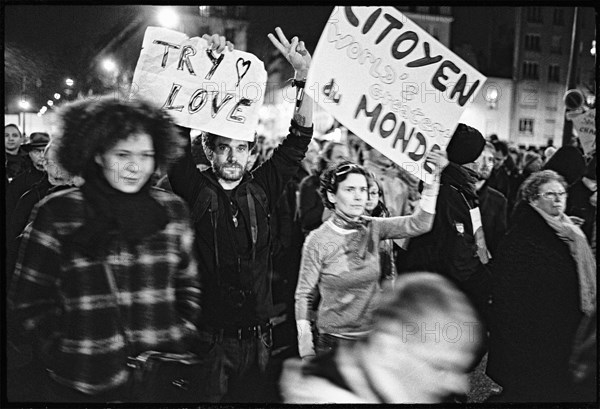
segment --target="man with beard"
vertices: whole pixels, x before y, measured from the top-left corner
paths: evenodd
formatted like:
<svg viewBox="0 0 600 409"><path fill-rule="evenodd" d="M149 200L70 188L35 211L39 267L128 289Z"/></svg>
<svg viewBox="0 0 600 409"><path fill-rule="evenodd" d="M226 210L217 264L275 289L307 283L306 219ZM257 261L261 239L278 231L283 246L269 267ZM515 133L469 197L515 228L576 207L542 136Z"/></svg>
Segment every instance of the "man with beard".
<svg viewBox="0 0 600 409"><path fill-rule="evenodd" d="M406 262L404 266L404 271L430 271L439 273L454 281L469 297L479 312L484 318L487 313L490 295L490 280L489 271L486 266L490 257L482 228L479 198L476 189L477 173L468 166L478 159L485 145L485 140L478 130L461 123L457 127L447 147L448 158L450 163L441 174L441 182L432 231L411 239L407 248Z"/></svg>
<svg viewBox="0 0 600 409"><path fill-rule="evenodd" d="M486 244L489 251L493 255L500 240L505 234L507 226L507 199L503 194L488 185L488 179L491 175L494 164L494 158L495 148L491 143L487 142L481 154L474 163L465 165L477 173L477 180L475 184L479 201L479 205L481 212L481 218Z"/></svg>
<svg viewBox="0 0 600 409"><path fill-rule="evenodd" d="M269 33L269 38L295 69L295 85L298 89L296 107L288 136L273 153L272 157L250 173L246 169L255 141L249 142L206 132L202 134L203 147L212 167L201 172L197 169L191 155L189 140L185 155L168 173L173 192L185 199L189 206L196 234L196 248L198 255L198 273L202 280L203 296L200 336L208 351L207 357L212 369L208 380L205 402L263 402L266 389L265 369L270 355L271 337L270 319L273 315L271 283L272 273L270 217L288 181L297 173L312 136L312 101L302 95L311 57L303 44L296 36L289 42L281 30L276 28L279 39ZM220 53L224 50L226 43L225 37L204 35L205 39Z"/></svg>

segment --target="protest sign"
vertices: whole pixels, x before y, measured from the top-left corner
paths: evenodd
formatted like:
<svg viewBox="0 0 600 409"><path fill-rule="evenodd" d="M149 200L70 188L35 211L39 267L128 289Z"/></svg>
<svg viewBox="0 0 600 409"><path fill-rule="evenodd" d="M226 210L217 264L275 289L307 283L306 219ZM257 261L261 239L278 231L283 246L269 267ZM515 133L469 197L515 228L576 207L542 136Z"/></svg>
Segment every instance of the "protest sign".
<svg viewBox="0 0 600 409"><path fill-rule="evenodd" d="M181 126L205 131L236 139L254 140L254 133L258 125L259 111L263 101L267 75L263 63L255 56L247 52L225 50L221 55L209 49L207 41L198 37L189 38L183 33L159 27L148 27L145 33L142 48L134 74L131 94L131 98L142 98L155 103L171 114L177 124Z"/></svg>
<svg viewBox="0 0 600 409"><path fill-rule="evenodd" d="M485 81L485 77L393 7L338 7L333 10L314 53L305 91L320 105L351 131L410 173L424 180L429 179L432 170L429 164L424 163L425 156L430 150L445 149L458 123L460 116Z"/></svg>
<svg viewBox="0 0 600 409"><path fill-rule="evenodd" d="M595 109L588 109L583 113L572 118L573 124L573 128L577 135L580 141L585 154L589 154L596 150L596 138L595 115Z"/></svg>

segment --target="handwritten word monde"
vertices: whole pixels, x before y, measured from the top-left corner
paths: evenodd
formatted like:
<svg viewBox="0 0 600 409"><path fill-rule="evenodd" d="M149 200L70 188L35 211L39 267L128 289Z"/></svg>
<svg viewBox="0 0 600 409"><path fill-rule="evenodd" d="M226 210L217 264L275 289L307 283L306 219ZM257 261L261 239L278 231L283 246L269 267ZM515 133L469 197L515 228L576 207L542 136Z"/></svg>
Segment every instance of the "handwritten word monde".
<svg viewBox="0 0 600 409"><path fill-rule="evenodd" d="M187 105L187 109L190 114L194 114L198 112L206 105L210 94L212 94L211 111L211 117L214 118L228 102L234 98L236 93L226 92L219 102L219 91L209 90L202 88L198 88L192 94ZM190 45L182 46L159 40L154 40L153 44L164 45L164 50L161 65L162 69L166 67L169 51L171 48L176 50L181 49L178 60L177 70L183 71L184 64L190 74L196 76L195 72L190 60L190 57L196 54L196 49ZM253 101L247 98L241 98L233 107L225 119L235 122L244 123L246 118L239 114L241 111L241 107L249 107ZM181 112L185 106L182 105L173 106L174 102L182 86L181 84L173 83L171 89L162 109L169 110L175 110ZM221 63L224 57L224 53L217 57L212 53L212 50L206 49L206 53L211 62L212 66L204 78L206 80L210 80ZM236 88L239 86L240 81L247 72L250 66L251 62L247 61L242 58L238 58L236 65L236 69L238 76Z"/></svg>
<svg viewBox="0 0 600 409"><path fill-rule="evenodd" d="M406 68L416 68L439 63L439 65L430 82L438 91L445 92L447 88L440 80L446 81L449 78L443 70L448 69L456 74L460 74L461 70L453 62L443 58L442 55L431 56L430 45L427 41L423 41L423 56L407 63ZM410 55L416 48L419 42L419 37L417 33L413 31L405 31L398 35L391 48L391 55L397 60L401 60ZM474 83L466 94L464 93L467 82L467 76L463 73L452 89L449 99L453 99L456 94L459 94L457 102L462 108L477 88L479 84L479 79ZM404 24L393 16L387 13L383 13L383 19L389 22L375 41L377 45L394 30L401 30ZM377 8L367 19L362 27L362 34L368 33L379 19L383 9ZM346 17L351 25L359 28L360 22L350 6L344 7ZM408 46L407 50L400 51L401 44L404 47Z"/></svg>

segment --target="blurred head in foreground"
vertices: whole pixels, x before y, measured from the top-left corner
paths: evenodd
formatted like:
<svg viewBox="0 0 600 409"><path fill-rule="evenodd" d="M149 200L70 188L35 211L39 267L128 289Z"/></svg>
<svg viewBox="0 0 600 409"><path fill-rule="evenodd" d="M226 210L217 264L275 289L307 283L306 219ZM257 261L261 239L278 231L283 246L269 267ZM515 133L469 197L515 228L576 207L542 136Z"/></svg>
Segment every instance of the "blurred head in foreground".
<svg viewBox="0 0 600 409"><path fill-rule="evenodd" d="M399 276L394 290L387 292L380 306L374 314L375 328L358 351L366 372L377 386L386 403L439 403L451 395L467 393L469 386L467 373L471 370L482 342L482 327L475 311L463 293L442 276L431 273L412 273Z"/></svg>
<svg viewBox="0 0 600 409"><path fill-rule="evenodd" d="M466 394L469 389L468 373L475 367L482 348L482 326L476 312L463 293L448 280L438 274L420 272L399 275L393 289L388 288L374 314L375 322L371 331L359 342L341 342L335 353L323 355L303 363L298 360L286 361L280 384L285 403L429 403L452 402L452 396Z"/></svg>

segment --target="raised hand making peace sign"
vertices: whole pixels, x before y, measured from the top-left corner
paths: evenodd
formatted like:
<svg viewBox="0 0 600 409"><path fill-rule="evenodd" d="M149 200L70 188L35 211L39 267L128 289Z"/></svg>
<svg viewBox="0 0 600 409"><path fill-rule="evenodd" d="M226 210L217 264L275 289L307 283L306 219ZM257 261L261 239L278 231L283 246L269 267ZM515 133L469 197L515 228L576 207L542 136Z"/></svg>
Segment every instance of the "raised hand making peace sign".
<svg viewBox="0 0 600 409"><path fill-rule="evenodd" d="M281 29L278 26L275 30L279 39L276 38L273 34L269 33L268 37L273 44L285 57L295 70L296 74L296 79L304 80L306 78L311 61L311 54L306 50L304 42L299 40L298 36L294 36L290 43Z"/></svg>

